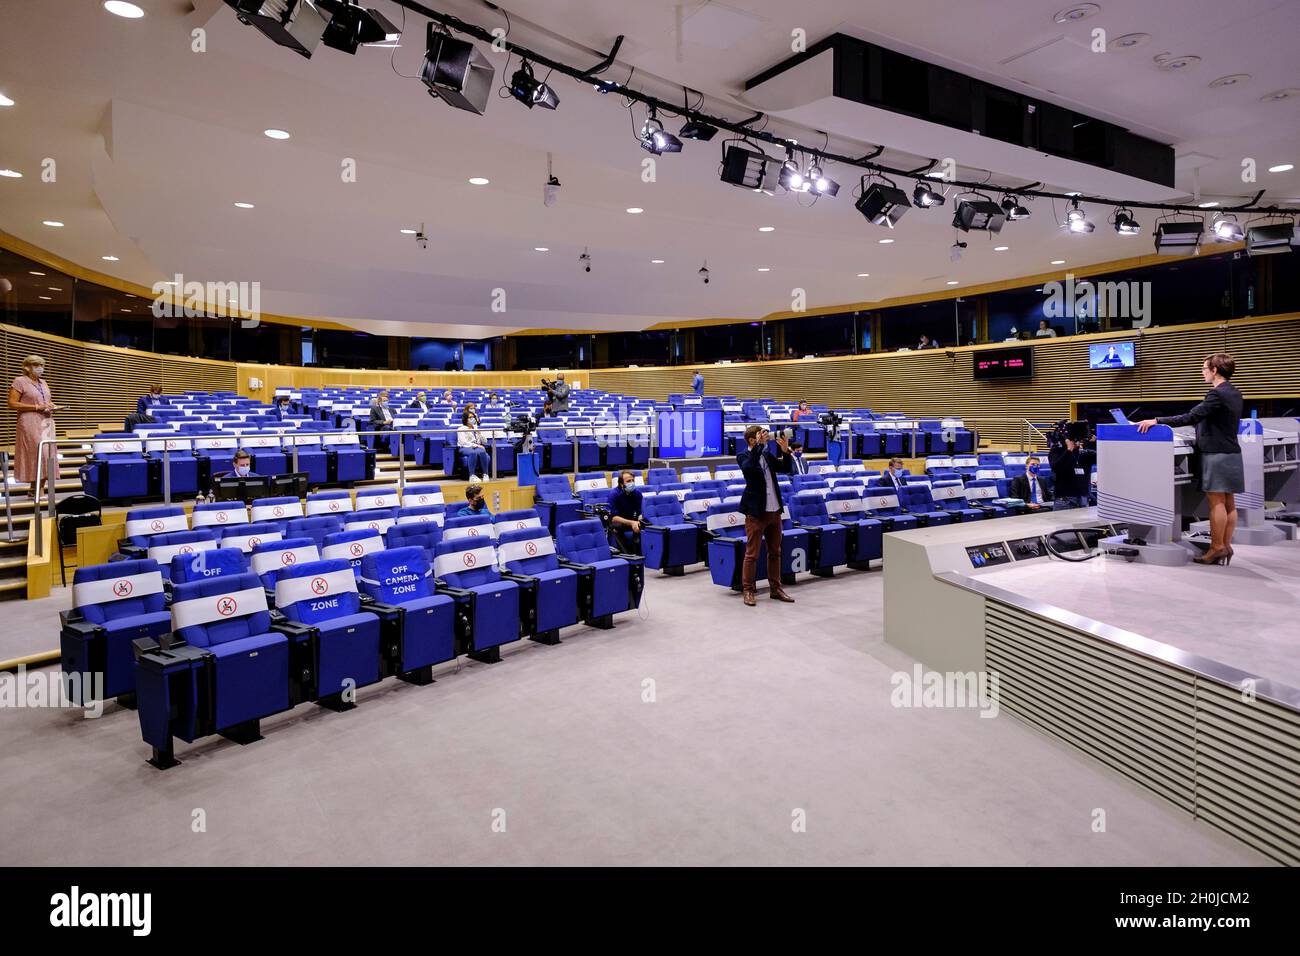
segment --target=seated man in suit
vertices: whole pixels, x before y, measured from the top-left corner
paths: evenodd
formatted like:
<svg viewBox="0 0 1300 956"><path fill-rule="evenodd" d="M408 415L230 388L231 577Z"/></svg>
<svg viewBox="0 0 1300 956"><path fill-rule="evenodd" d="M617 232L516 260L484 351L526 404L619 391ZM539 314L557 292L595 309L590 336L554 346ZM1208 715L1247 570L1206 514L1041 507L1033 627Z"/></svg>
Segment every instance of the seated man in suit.
<svg viewBox="0 0 1300 956"><path fill-rule="evenodd" d="M232 460L232 470L214 475L213 479L232 478L261 478L262 476L252 471L250 453L243 449L238 449L235 453Z"/></svg>
<svg viewBox="0 0 1300 956"><path fill-rule="evenodd" d="M881 473L880 482L893 488L898 489L904 486L903 465L901 458L894 457L890 459L886 470Z"/></svg>
<svg viewBox="0 0 1300 956"><path fill-rule="evenodd" d="M809 470L807 461L803 458L803 443L796 440L790 442L790 452L792 460L791 474L808 474Z"/></svg>
<svg viewBox="0 0 1300 956"><path fill-rule="evenodd" d="M1031 455L1026 461L1026 474L1012 478L1009 490L1010 496L1024 500L1029 510L1036 510L1053 499L1050 480L1040 475L1040 458Z"/></svg>
<svg viewBox="0 0 1300 956"><path fill-rule="evenodd" d="M146 415L151 414L153 408L162 403L162 387L159 385L153 385L149 392L138 399L136 413L142 415Z"/></svg>
<svg viewBox="0 0 1300 956"><path fill-rule="evenodd" d="M408 408L417 410L422 414L427 412L429 408L425 391L421 391L416 394L414 399L409 403Z"/></svg>
<svg viewBox="0 0 1300 956"><path fill-rule="evenodd" d="M290 396L282 394L276 397L273 413L274 417L279 420L284 420L291 414L290 407Z"/></svg>

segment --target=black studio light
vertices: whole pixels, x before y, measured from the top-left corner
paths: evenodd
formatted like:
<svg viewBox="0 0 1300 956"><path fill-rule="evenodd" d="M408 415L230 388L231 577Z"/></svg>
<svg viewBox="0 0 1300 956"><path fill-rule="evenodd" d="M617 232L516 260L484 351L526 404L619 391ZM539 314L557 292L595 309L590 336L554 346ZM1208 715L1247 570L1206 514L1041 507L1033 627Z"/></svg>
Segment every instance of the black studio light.
<svg viewBox="0 0 1300 956"><path fill-rule="evenodd" d="M769 187L768 166L771 161L767 155L732 142L724 146L720 177L723 182L753 190L760 190Z"/></svg>
<svg viewBox="0 0 1300 956"><path fill-rule="evenodd" d="M701 141L711 141L718 132L718 128L702 121L694 119L688 119L680 129L678 135L682 139L687 139Z"/></svg>
<svg viewBox="0 0 1300 956"><path fill-rule="evenodd" d="M479 114L484 114L493 85L495 69L483 53L472 44L440 31L430 22L427 29L426 53L421 70L421 79L433 95L454 107Z"/></svg>
<svg viewBox="0 0 1300 956"><path fill-rule="evenodd" d="M953 226L966 232L973 231L988 231L992 233L999 233L1006 220L1006 213L999 205L987 199L961 200L954 211Z"/></svg>
<svg viewBox="0 0 1300 956"><path fill-rule="evenodd" d="M873 182L864 189L855 206L862 215L874 224L893 228L911 207L910 199L902 190L891 184L880 182Z"/></svg>
<svg viewBox="0 0 1300 956"><path fill-rule="evenodd" d="M555 111L559 104L559 99L553 88L546 83L535 78L532 65L525 59L521 66L513 75L509 89L512 96L530 109L536 106Z"/></svg>
<svg viewBox="0 0 1300 956"><path fill-rule="evenodd" d="M942 205L946 202L943 194L930 188L928 184L918 180L914 188L912 202L918 208L931 208Z"/></svg>
<svg viewBox="0 0 1300 956"><path fill-rule="evenodd" d="M330 20L330 12L303 0L225 0L226 4L234 9L240 22L252 26L277 44L309 58L319 44Z"/></svg>
<svg viewBox="0 0 1300 956"><path fill-rule="evenodd" d="M363 7L357 0L317 0L316 6L332 15L323 35L323 42L328 47L355 55L359 46L372 43L395 42L401 37L397 27L376 9Z"/></svg>
<svg viewBox="0 0 1300 956"><path fill-rule="evenodd" d="M1156 253L1160 255L1195 255L1199 253L1199 248L1204 230L1204 223L1200 218L1190 221L1175 220L1157 223L1154 240Z"/></svg>

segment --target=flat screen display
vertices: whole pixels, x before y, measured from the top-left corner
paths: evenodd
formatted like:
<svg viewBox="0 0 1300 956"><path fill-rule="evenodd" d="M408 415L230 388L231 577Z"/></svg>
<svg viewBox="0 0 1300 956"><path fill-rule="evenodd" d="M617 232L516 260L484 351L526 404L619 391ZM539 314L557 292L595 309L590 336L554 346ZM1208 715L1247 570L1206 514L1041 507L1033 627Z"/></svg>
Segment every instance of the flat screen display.
<svg viewBox="0 0 1300 956"><path fill-rule="evenodd" d="M1089 369L1113 369L1134 368L1136 364L1135 343L1131 341L1105 344L1089 344Z"/></svg>
<svg viewBox="0 0 1300 956"><path fill-rule="evenodd" d="M660 412L657 419L657 434L658 456L664 458L687 458L717 456L723 455L723 412L719 409L703 410L677 410Z"/></svg>
<svg viewBox="0 0 1300 956"><path fill-rule="evenodd" d="M1033 368L1033 349L1029 346L982 350L973 352L973 378L977 380L1020 378L1031 377Z"/></svg>

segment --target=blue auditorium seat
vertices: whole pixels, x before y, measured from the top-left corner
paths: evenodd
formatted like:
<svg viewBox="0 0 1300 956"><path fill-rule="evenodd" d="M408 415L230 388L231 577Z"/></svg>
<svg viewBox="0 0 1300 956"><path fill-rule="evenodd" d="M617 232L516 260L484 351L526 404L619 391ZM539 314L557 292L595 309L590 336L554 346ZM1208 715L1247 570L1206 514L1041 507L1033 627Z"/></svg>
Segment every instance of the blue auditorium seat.
<svg viewBox="0 0 1300 956"><path fill-rule="evenodd" d="M663 484L678 483L678 477L676 472L673 468L663 467L659 468L652 468L647 471L646 480L646 485L652 488Z"/></svg>
<svg viewBox="0 0 1300 956"><path fill-rule="evenodd" d="M574 448L563 427L547 425L539 427L535 435L536 446L542 455L542 469L549 472L568 472L573 470L574 458Z"/></svg>
<svg viewBox="0 0 1300 956"><path fill-rule="evenodd" d="M859 565L883 557L883 523L878 519L866 515L864 503L859 488L842 486L831 490L824 502L826 512L832 520L843 524L849 528L848 554L850 565Z"/></svg>
<svg viewBox="0 0 1300 956"><path fill-rule="evenodd" d="M132 642L138 638L154 638L171 631L171 614L166 608L162 576L157 562L148 558L114 562L77 569L74 576L71 610L60 613L60 660L63 673L77 678L66 682L72 703L83 704L131 693L135 690Z"/></svg>
<svg viewBox="0 0 1300 956"><path fill-rule="evenodd" d="M199 461L193 452L193 443L191 438L175 434L146 438L145 449L149 459L151 472L149 480L150 488L162 493L164 489L169 489L172 496L189 496L197 493L200 486ZM164 482L164 470L170 473L169 485Z"/></svg>
<svg viewBox="0 0 1300 956"><path fill-rule="evenodd" d="M293 663L308 670L310 676L304 683L301 700L313 700L332 709L346 709L355 703L348 691L380 680L379 618L376 614L362 609L355 576L349 560L325 558L320 561L296 564L281 571L275 584L275 604L290 623L281 626L291 639Z"/></svg>
<svg viewBox="0 0 1300 956"><path fill-rule="evenodd" d="M281 540L262 544L254 548L249 558L251 569L258 576L266 590L273 592L279 574L283 569L298 564L319 561L321 557L319 547L311 537L287 537Z"/></svg>
<svg viewBox="0 0 1300 956"><path fill-rule="evenodd" d="M340 559L349 561L355 573L359 576L362 558L368 554L384 550L384 539L379 531L366 527L336 532L326 536L321 550L322 558L327 560Z"/></svg>
<svg viewBox="0 0 1300 956"><path fill-rule="evenodd" d="M573 483L574 492L580 501L582 510L588 514L592 514L599 510L607 509L610 484L609 477L603 472L581 472L574 476Z"/></svg>
<svg viewBox="0 0 1300 956"><path fill-rule="evenodd" d="M151 493L149 481L149 463L144 454L144 444L141 439L128 433L102 433L91 440L91 456L79 471L84 493L106 500L119 500L145 497ZM43 473L42 482L48 477Z"/></svg>
<svg viewBox="0 0 1300 956"><path fill-rule="evenodd" d="M881 484L877 478L866 489L863 499L867 513L881 520L885 531L901 531L913 529L920 525L919 519L909 513L903 508L899 493L890 484Z"/></svg>
<svg viewBox="0 0 1300 956"><path fill-rule="evenodd" d="M412 509L445 504L443 493L440 485L435 483L408 484L402 491L402 505L404 509Z"/></svg>
<svg viewBox="0 0 1300 956"><path fill-rule="evenodd" d="M217 536L215 531L209 528L201 528L191 531L173 532L157 535L150 539L147 557L157 562L164 578L168 579L172 559L177 555L193 555L199 552L217 549Z"/></svg>
<svg viewBox="0 0 1300 956"><path fill-rule="evenodd" d="M150 762L161 770L174 765L173 736L189 742L215 732L245 744L259 738L258 720L291 707L289 639L272 629L265 591L252 573L181 584L176 588L172 606L173 639L150 649L140 648L136 669L137 701L142 737L154 749Z"/></svg>
<svg viewBox="0 0 1300 956"><path fill-rule="evenodd" d="M262 543L277 541L284 537L281 524L273 522L260 522L241 525L231 528L221 529L220 547L225 548L236 547L246 554Z"/></svg>
<svg viewBox="0 0 1300 956"><path fill-rule="evenodd" d="M975 479L966 484L964 490L967 506L987 511L991 517L1001 517L1018 515L1026 511L1026 503L1018 499L1009 498L1004 492L1001 481L993 479Z"/></svg>
<svg viewBox="0 0 1300 956"><path fill-rule="evenodd" d="M939 480L933 483L930 492L935 507L953 514L958 522L983 519L989 516L985 510L968 506L963 483L959 478L954 480Z"/></svg>
<svg viewBox="0 0 1300 956"><path fill-rule="evenodd" d="M496 550L490 536L480 535L440 543L434 565L439 592L452 596L458 604L458 637L472 658L491 664L500 660L500 646L519 639L521 630L519 584L502 579L498 570Z"/></svg>
<svg viewBox="0 0 1300 956"><path fill-rule="evenodd" d="M217 577L241 574L248 572L248 560L244 552L238 548L222 546L214 549L202 551L195 554L178 554L173 556L170 563L169 575L171 584L175 585Z"/></svg>
<svg viewBox="0 0 1300 956"><path fill-rule="evenodd" d="M494 534L499 536L507 530L515 530L542 527L541 519L536 508L527 508L504 511L497 514L493 523Z"/></svg>
<svg viewBox="0 0 1300 956"><path fill-rule="evenodd" d="M191 527L196 530L202 528L210 528L221 534L225 528L248 524L248 514L246 506L241 502L196 503L191 513Z"/></svg>
<svg viewBox="0 0 1300 956"><path fill-rule="evenodd" d="M830 520L822 494L816 490L796 491L788 503L792 524L810 533L810 572L819 576L832 576L834 567L847 564L849 557L848 545L849 537L848 527Z"/></svg>
<svg viewBox="0 0 1300 956"><path fill-rule="evenodd" d="M368 599L364 606L380 618L384 676L395 674L402 680L415 684L432 683L432 666L455 658L456 652L456 601L448 595L435 593L430 556L422 546L396 547L366 555L362 561L361 585Z"/></svg>
<svg viewBox="0 0 1300 956"><path fill-rule="evenodd" d="M119 540L119 551L128 558L143 558L153 538L158 535L189 530L189 520L182 506L174 505L130 509L127 513L124 531L126 536Z"/></svg>
<svg viewBox="0 0 1300 956"><path fill-rule="evenodd" d="M245 431L240 440L242 445L251 455L253 473L272 476L290 472L288 464L289 460L282 447L282 438L277 434L250 434Z"/></svg>
<svg viewBox="0 0 1300 956"><path fill-rule="evenodd" d="M397 508L373 508L354 512L343 515L343 530L354 530L360 528L367 528L383 535L394 525Z"/></svg>
<svg viewBox="0 0 1300 956"><path fill-rule="evenodd" d="M390 509L398 507L402 504L401 496L396 485L359 488L355 494L355 511L359 512L378 509Z"/></svg>
<svg viewBox="0 0 1300 956"><path fill-rule="evenodd" d="M699 481L710 480L711 476L708 466L689 466L681 468L680 479L674 478L673 481L681 480L680 481L692 484Z"/></svg>
<svg viewBox="0 0 1300 956"><path fill-rule="evenodd" d="M285 537L310 537L315 543L318 548L323 548L327 537L342 530L342 516L330 513L319 513L308 517L299 519L291 519L287 524L284 531Z"/></svg>
<svg viewBox="0 0 1300 956"><path fill-rule="evenodd" d="M641 544L646 567L677 576L684 574L684 566L700 561L700 527L685 520L682 503L674 493L652 493L643 495L642 506Z"/></svg>
<svg viewBox="0 0 1300 956"><path fill-rule="evenodd" d="M306 473L309 485L319 485L327 483L330 479L329 468L329 457L322 445L321 435L317 432L303 427L295 434L287 436L286 449L289 453L289 470ZM297 464L294 468L292 453L295 447L297 451Z"/></svg>
<svg viewBox="0 0 1300 956"><path fill-rule="evenodd" d="M639 606L644 580L644 557L621 554L616 556L609 544L607 535L600 519L585 519L561 525L557 530L556 544L561 566L571 568L579 573L579 603L584 622L593 627L613 628L613 614Z"/></svg>
<svg viewBox="0 0 1300 956"><path fill-rule="evenodd" d="M330 482L352 482L368 480L374 477L375 465L375 451L362 446L355 433L325 433L322 437L322 443L328 459L328 473Z"/></svg>
<svg viewBox="0 0 1300 956"><path fill-rule="evenodd" d="M305 517L303 502L297 497L289 496L287 497L270 497L253 501L250 510L250 520L254 523L270 522L279 525L282 531L290 520Z"/></svg>
<svg viewBox="0 0 1300 956"><path fill-rule="evenodd" d="M554 541L547 530L541 526L502 528L498 543L498 559L503 577L520 585L520 613L525 631L532 640L546 644L559 643L559 629L577 623L579 612L577 571L560 567Z"/></svg>
<svg viewBox="0 0 1300 956"><path fill-rule="evenodd" d="M351 494L344 490L331 490L314 492L307 495L305 503L305 513L308 518L319 515L328 515L341 516L354 510Z"/></svg>
<svg viewBox="0 0 1300 956"><path fill-rule="evenodd" d="M553 534L558 525L577 519L581 513L582 503L573 492L567 475L539 475L534 490L534 502L543 523Z"/></svg>
<svg viewBox="0 0 1300 956"><path fill-rule="evenodd" d="M935 526L949 524L955 520L953 515L935 506L932 500L929 487L923 484L907 484L900 490L900 505L919 520L923 526Z"/></svg>
<svg viewBox="0 0 1300 956"><path fill-rule="evenodd" d="M447 542L456 541L468 538L482 538L492 541L495 537L493 526L493 516L486 513L480 514L447 518L444 524L442 532L442 541Z"/></svg>

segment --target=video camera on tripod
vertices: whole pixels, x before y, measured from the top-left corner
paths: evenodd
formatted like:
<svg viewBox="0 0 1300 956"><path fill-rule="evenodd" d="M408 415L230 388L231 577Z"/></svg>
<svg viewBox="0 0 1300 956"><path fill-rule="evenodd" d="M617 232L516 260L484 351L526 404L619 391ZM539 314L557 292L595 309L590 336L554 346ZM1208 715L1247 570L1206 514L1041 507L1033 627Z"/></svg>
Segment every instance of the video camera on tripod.
<svg viewBox="0 0 1300 956"><path fill-rule="evenodd" d="M1093 434L1091 424L1085 421L1058 420L1047 433L1047 437L1049 448L1063 446L1067 438L1080 445L1084 445L1090 442Z"/></svg>

